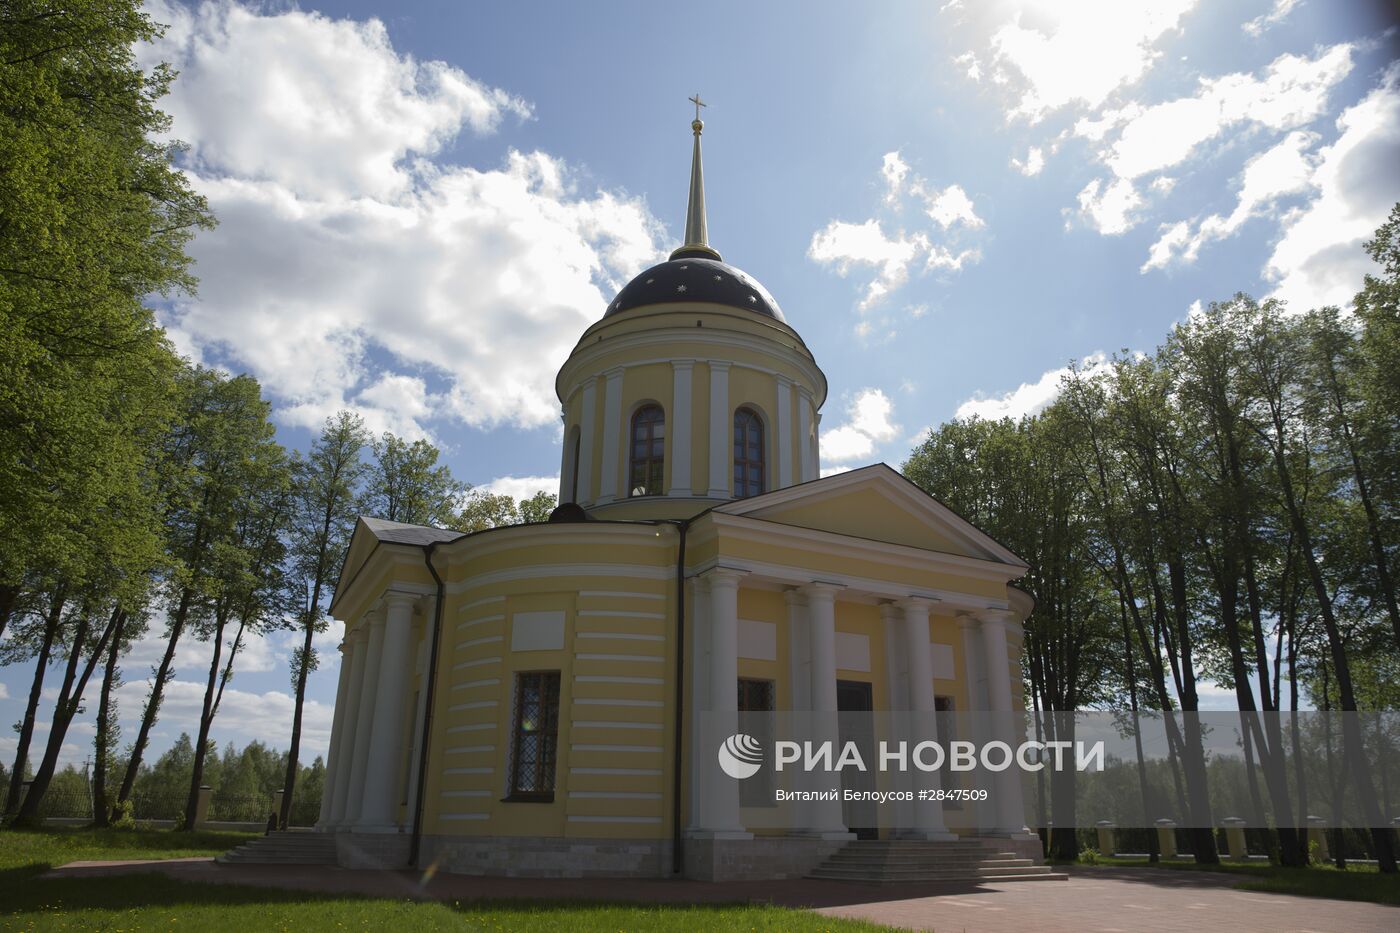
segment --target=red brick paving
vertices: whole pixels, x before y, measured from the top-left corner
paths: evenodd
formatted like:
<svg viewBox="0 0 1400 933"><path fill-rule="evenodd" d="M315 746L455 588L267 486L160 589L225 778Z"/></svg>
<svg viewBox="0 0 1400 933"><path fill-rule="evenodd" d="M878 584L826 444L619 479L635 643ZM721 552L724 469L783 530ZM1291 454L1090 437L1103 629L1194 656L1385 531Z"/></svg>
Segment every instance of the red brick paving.
<svg viewBox="0 0 1400 933"><path fill-rule="evenodd" d="M324 866L268 865L219 865L208 859L186 859L161 862L76 862L51 871L44 877L86 877L156 871L184 881L237 884L332 893L453 900L496 898L594 900L652 903L769 902L786 906L812 908L825 915L863 919L910 929L957 933L1167 933L1198 930L1225 933L1396 933L1400 928L1400 907L1231 890L1239 876L1146 869L1076 870L1069 881L1023 882L968 886L847 884L807 880L720 883L663 880L487 878L440 874L423 884L417 873L350 870Z"/></svg>

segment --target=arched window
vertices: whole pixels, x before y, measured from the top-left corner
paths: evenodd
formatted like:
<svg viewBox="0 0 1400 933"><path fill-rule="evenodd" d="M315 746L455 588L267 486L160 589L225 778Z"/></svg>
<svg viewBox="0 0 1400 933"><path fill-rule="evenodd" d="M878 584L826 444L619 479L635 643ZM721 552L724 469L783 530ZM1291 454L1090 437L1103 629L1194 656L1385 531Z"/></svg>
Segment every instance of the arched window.
<svg viewBox="0 0 1400 933"><path fill-rule="evenodd" d="M658 495L663 492L665 421L664 413L660 406L652 404L641 407L633 416L631 426L630 469L629 491L632 496Z"/></svg>
<svg viewBox="0 0 1400 933"><path fill-rule="evenodd" d="M749 408L740 408L735 412L733 439L733 489L735 498L743 498L761 494L765 491L764 427L757 413Z"/></svg>

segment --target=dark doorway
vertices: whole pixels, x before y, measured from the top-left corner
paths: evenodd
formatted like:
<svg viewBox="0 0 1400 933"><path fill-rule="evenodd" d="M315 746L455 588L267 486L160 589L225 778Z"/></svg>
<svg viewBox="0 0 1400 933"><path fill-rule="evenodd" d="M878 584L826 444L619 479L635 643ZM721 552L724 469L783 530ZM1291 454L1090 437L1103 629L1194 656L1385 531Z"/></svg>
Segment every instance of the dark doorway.
<svg viewBox="0 0 1400 933"><path fill-rule="evenodd" d="M842 791L868 792L876 790L875 769L877 765L874 734L872 685L867 682L837 680L837 696L839 727L839 740L843 749L847 743L855 743L866 766L863 772L851 767L842 770ZM878 839L878 805L872 801L854 800L842 800L843 819L849 831L855 833L858 839Z"/></svg>

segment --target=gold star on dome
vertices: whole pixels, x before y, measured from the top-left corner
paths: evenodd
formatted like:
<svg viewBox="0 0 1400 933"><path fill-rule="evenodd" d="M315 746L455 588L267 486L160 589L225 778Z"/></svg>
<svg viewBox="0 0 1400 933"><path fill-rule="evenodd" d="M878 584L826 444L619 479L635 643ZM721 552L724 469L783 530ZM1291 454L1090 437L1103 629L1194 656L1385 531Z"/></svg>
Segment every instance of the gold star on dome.
<svg viewBox="0 0 1400 933"><path fill-rule="evenodd" d="M752 295L750 295L749 297L748 295L748 300L752 303L756 303L756 297Z"/></svg>
<svg viewBox="0 0 1400 933"><path fill-rule="evenodd" d="M677 286L677 292L684 293L687 289L686 285L682 284Z"/></svg>

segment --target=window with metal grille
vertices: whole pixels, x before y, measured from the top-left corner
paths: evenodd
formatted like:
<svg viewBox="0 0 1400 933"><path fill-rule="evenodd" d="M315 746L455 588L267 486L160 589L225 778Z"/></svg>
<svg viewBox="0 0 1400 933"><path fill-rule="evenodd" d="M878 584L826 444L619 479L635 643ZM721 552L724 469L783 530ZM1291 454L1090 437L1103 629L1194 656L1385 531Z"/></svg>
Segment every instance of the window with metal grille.
<svg viewBox="0 0 1400 933"><path fill-rule="evenodd" d="M560 678L559 671L517 672L515 683L514 725L509 795L507 799L526 800L552 800L555 786Z"/></svg>
<svg viewBox="0 0 1400 933"><path fill-rule="evenodd" d="M665 416L660 406L652 404L639 408L633 416L631 427L630 470L629 490L631 496L658 495L662 494L664 463Z"/></svg>
<svg viewBox="0 0 1400 933"><path fill-rule="evenodd" d="M752 409L745 407L737 410L734 415L733 450L733 489L735 498L743 498L761 494L765 489L764 476L765 470L763 426L758 414Z"/></svg>
<svg viewBox="0 0 1400 933"><path fill-rule="evenodd" d="M739 730L753 736L767 749L773 746L773 726L771 713L775 710L775 695L774 682L770 680L739 678L738 683ZM744 807L777 807L775 791L776 785L776 775L772 769L766 767L751 779L742 782L740 786L740 805Z"/></svg>

